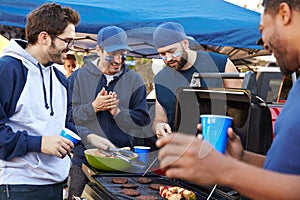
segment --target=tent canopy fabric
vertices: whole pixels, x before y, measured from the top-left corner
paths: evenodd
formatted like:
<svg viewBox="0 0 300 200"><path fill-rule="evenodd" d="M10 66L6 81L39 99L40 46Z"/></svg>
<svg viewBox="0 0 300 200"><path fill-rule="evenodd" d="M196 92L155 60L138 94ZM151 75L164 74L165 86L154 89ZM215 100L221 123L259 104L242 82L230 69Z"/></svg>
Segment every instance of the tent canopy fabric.
<svg viewBox="0 0 300 200"><path fill-rule="evenodd" d="M55 0L51 1L37 0L0 0L0 24L5 25L21 27L25 27L27 14L34 9L46 2L55 2L65 6L69 6L78 11L81 15L81 20L79 25L76 29L77 32L83 33L96 34L100 28L109 25L115 25L120 27L127 31L131 47L141 53L154 53L152 39L152 34L155 27L164 22L169 21L173 21L181 23L185 29L187 35L193 37L198 44L205 45L239 48L254 49L261 50L261 46L257 45L256 42L261 36L258 29L260 14L256 12L243 8L222 0L179 0L169 1L153 0L149 1L143 0L136 0L132 1L126 0L119 0L114 2L106 0Z"/></svg>

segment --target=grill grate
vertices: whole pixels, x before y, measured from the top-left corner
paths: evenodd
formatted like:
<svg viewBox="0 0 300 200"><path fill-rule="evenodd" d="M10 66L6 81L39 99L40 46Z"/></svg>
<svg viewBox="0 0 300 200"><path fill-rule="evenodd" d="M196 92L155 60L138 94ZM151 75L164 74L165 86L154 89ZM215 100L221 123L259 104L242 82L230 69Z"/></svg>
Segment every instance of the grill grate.
<svg viewBox="0 0 300 200"><path fill-rule="evenodd" d="M160 199L164 199L159 195L159 191L150 188L150 184L159 184L167 186L178 186L186 189L191 190L196 193L197 200L204 200L207 198L208 194L206 194L210 191L205 191L199 190L195 191L195 188L191 189L185 185L182 184L178 181L166 178L167 177L160 176L153 174L147 174L143 177L151 178L153 182L146 184L139 183L137 179L142 176L139 174L95 174L94 178L98 187L101 191L105 193L106 197L110 199L136 199L136 197L132 197L125 195L121 193L122 188L121 187L122 184L116 184L112 183L112 178L125 178L127 179L129 184L137 184L138 186L137 190L139 191L141 195L149 195L158 197Z"/></svg>

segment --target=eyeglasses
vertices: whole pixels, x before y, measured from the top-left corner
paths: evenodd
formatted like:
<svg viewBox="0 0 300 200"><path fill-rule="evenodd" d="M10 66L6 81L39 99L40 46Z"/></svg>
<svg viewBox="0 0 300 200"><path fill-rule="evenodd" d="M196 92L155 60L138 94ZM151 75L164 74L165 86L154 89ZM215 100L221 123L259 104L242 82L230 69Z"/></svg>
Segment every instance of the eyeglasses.
<svg viewBox="0 0 300 200"><path fill-rule="evenodd" d="M109 55L111 56L106 56L105 59L107 62L112 62L117 55ZM122 56L121 57L122 62L126 60L126 55L124 54L118 56Z"/></svg>
<svg viewBox="0 0 300 200"><path fill-rule="evenodd" d="M182 51L179 51L170 55L172 56L170 57L175 58L181 55L182 53ZM159 53L160 57L164 60L167 59L166 52L162 53Z"/></svg>
<svg viewBox="0 0 300 200"><path fill-rule="evenodd" d="M75 40L70 38L64 39L57 36L54 36L54 37L59 39L64 42L67 43L66 49L68 49L68 50L72 48L74 46Z"/></svg>

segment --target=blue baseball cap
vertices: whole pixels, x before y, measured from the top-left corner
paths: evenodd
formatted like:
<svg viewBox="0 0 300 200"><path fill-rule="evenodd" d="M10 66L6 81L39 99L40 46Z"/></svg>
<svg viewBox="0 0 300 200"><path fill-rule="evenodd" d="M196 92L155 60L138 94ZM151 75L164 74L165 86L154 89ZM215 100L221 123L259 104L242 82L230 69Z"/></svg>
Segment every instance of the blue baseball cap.
<svg viewBox="0 0 300 200"><path fill-rule="evenodd" d="M111 52L119 50L127 50L131 51L132 50L128 45L128 41L126 32L122 29L116 26L108 26L99 30L97 38L98 44L101 47L106 51L109 52Z"/></svg>
<svg viewBox="0 0 300 200"><path fill-rule="evenodd" d="M153 34L153 41L155 45L156 48L159 48L163 47L176 43L183 41L185 39L187 39L184 29L181 24L174 22L167 22L163 23L156 28Z"/></svg>

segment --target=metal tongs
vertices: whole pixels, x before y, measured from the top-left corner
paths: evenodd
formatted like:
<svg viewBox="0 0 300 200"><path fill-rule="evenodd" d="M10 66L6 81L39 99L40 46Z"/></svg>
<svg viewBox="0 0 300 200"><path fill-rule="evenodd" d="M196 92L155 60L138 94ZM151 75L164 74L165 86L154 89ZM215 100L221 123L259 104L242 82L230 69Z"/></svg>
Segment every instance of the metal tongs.
<svg viewBox="0 0 300 200"><path fill-rule="evenodd" d="M144 169L146 166L146 164L138 159L139 158L130 158L120 154L114 153L112 154L119 158L125 161L130 163L131 165L132 166L140 169Z"/></svg>
<svg viewBox="0 0 300 200"><path fill-rule="evenodd" d="M137 158L135 153L129 150L119 148L109 147L106 150L102 149L97 149L100 151L109 156L113 156L121 159L131 164L131 166L141 169L145 168L146 166L146 164L145 163L141 161Z"/></svg>
<svg viewBox="0 0 300 200"><path fill-rule="evenodd" d="M118 153L123 156L131 158L135 157L135 155L136 155L133 151L121 148L109 147L105 150L105 151L113 153Z"/></svg>

